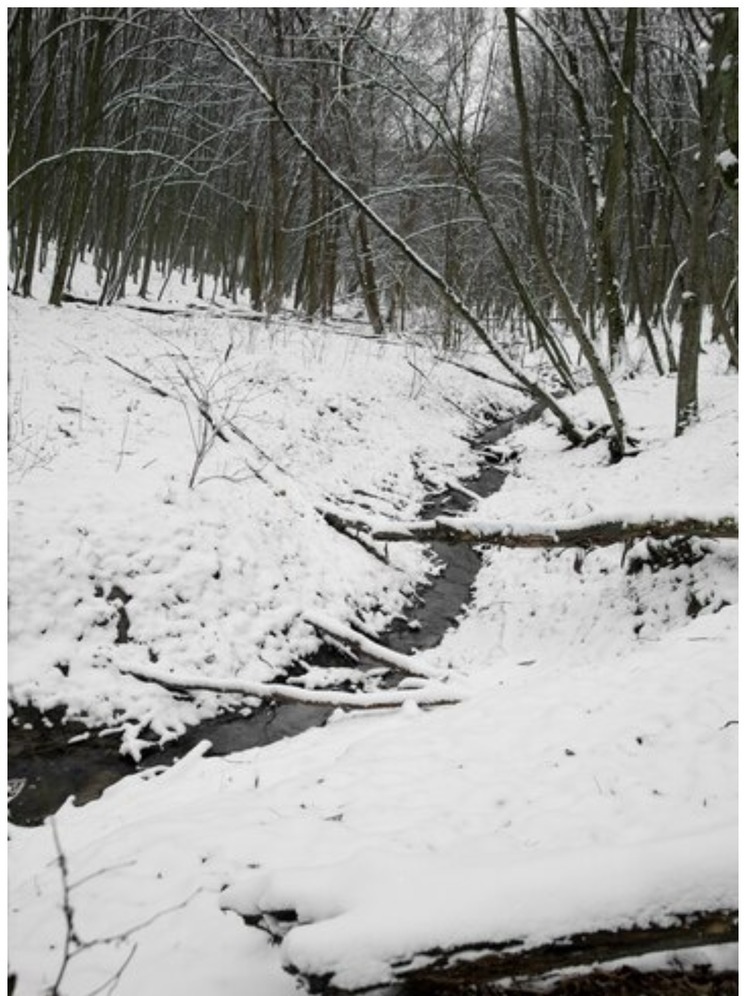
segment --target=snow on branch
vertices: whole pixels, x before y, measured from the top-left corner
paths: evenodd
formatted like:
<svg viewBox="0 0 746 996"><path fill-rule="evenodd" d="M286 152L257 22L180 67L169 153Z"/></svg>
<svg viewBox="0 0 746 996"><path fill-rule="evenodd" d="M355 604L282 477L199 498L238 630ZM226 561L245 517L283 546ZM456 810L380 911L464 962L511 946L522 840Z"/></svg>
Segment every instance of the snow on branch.
<svg viewBox="0 0 746 996"><path fill-rule="evenodd" d="M531 948L525 948L509 943L467 947L428 952L424 957L432 959L425 967L418 967L416 957L410 965L397 966L397 971L412 987L425 992L445 990L466 991L497 979L512 976L535 979L572 967L600 966L619 959L706 945L738 942L738 912L732 909L698 911L685 914L669 915L665 924L632 924L616 930L598 930L571 935Z"/></svg>
<svg viewBox="0 0 746 996"><path fill-rule="evenodd" d="M444 517L417 522L392 523L386 526L377 525L370 528L370 538L387 542L417 541L492 545L511 548L544 548L601 547L648 538L664 540L674 537L696 537L712 539L736 539L738 535L738 522L736 516L726 516L715 519L662 517L639 521L630 521L625 519L605 520L594 517L560 523L513 523L479 520L466 517L456 518Z"/></svg>
<svg viewBox="0 0 746 996"><path fill-rule="evenodd" d="M377 643L356 630L318 613L306 612L303 619L323 635L329 636L358 651L365 657L375 662L404 671L409 674L421 677L442 678L444 673L425 667L414 658L391 650Z"/></svg>
<svg viewBox="0 0 746 996"><path fill-rule="evenodd" d="M257 682L234 679L215 679L181 676L154 669L120 665L120 671L143 681L153 682L171 690L182 691L209 691L228 694L237 694L256 699L355 709L398 707L407 704L432 706L458 703L464 697L457 692L438 687L403 690L386 690L360 693L329 690L308 689L293 685Z"/></svg>
<svg viewBox="0 0 746 996"><path fill-rule="evenodd" d="M432 848L425 853L365 850L338 862L313 868L253 869L229 885L220 898L222 908L237 913L247 924L267 930L280 944L284 968L301 977L309 991L335 996L369 993L378 986L399 986L408 993L490 992L494 981L525 976L526 989L550 972L652 953L734 943L738 937L737 834L735 823L684 836L579 846L568 849L540 848L521 857L498 842L486 845L475 859L468 848Z"/></svg>
<svg viewBox="0 0 746 996"><path fill-rule="evenodd" d="M114 156L134 158L146 157L152 157L169 163L173 166L183 168L196 178L204 176L200 172L183 159L172 156L158 149L146 148L119 148L115 146L81 146L72 148L38 159L12 179L8 184L9 193L26 178L45 166L52 165L75 156L89 155L94 156Z"/></svg>
<svg viewBox="0 0 746 996"><path fill-rule="evenodd" d="M447 673L428 668L414 659L386 648L354 629L316 612L306 612L303 617L317 632L356 651L368 660L418 677L435 679L437 686L405 689L391 689L369 692L353 692L315 689L272 682L267 683L233 679L217 679L182 676L156 669L120 665L120 671L144 681L153 682L169 689L180 691L210 691L218 693L237 694L256 699L351 708L376 708L397 707L409 703L416 705L431 705L451 704L461 701L464 696L452 689L446 689L441 683Z"/></svg>

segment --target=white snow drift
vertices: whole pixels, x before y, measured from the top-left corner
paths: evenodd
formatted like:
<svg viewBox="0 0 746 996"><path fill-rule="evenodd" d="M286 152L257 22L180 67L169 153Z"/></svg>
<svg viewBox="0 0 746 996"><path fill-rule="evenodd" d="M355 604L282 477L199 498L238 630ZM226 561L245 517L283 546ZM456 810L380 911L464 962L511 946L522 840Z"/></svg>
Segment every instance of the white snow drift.
<svg viewBox="0 0 746 996"><path fill-rule="evenodd" d="M488 551L466 617L419 662L428 675L457 670L464 702L439 708L338 712L324 729L223 759L205 757L206 744L170 769L129 777L83 808L68 802L54 820L67 861L67 897L76 929L60 991L82 996L118 976L118 996L257 993L288 996L298 990L288 967L352 989L390 980L393 964L434 948L515 941L528 946L596 927L665 922L673 915L736 904L736 543L702 542L691 564L652 570L647 544L588 552ZM331 501L343 511L412 520L423 495L423 477L435 483L475 470L464 436L486 398L484 382L418 354L419 375L405 362L412 345L379 343L318 328L168 317L11 303L10 686L15 701L67 707L120 731L135 753L146 725L164 738L217 709L217 696L203 691L187 702L125 674L127 666L159 666L175 676L265 681L317 644L304 612L377 631L402 605L430 563L425 550L392 544L388 566L325 524L315 508ZM548 419L526 427L509 440L523 455L502 491L472 509L483 520L558 521L596 515L734 514L736 505L737 386L714 349L706 359L701 423L674 441L672 380L639 378L618 384L631 430L640 440L640 455L609 467L605 445L570 451ZM63 879L49 825L10 833L10 965L22 996L40 993L55 980L64 961ZM195 454L189 431L201 425L179 371L208 386L215 407L250 439L216 440L189 489ZM278 947L237 915L261 918L284 908L298 915ZM132 643L116 643L116 585L126 593ZM600 399L589 389L569 402L577 413L598 419ZM107 355L152 380L169 398L107 360Z"/></svg>

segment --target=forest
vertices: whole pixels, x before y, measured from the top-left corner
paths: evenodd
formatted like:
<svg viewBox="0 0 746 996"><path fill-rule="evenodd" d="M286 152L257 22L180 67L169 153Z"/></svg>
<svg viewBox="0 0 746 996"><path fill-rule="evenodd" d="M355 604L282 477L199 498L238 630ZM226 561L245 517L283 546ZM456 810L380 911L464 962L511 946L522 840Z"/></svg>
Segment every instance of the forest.
<svg viewBox="0 0 746 996"><path fill-rule="evenodd" d="M226 8L202 11L154 8L14 8L9 23L9 102L10 260L14 292L31 296L37 266L54 265L49 302L64 303L77 262L88 258L97 270L101 304L117 301L132 277L143 300L159 300L171 281L195 279L203 296L248 294L255 310L273 315L284 306L311 317L332 315L336 300L357 294L375 334L402 327L420 307L434 311L445 348L468 326L530 394L547 401L541 385L529 382L512 357L524 342L543 349L555 383L572 392L576 380L559 327L568 331L605 398L619 453L627 447L622 415L607 373L623 361L626 323L635 323L661 376L678 370L677 430L696 414L697 357L704 308L713 311L712 331L736 361L737 9L663 8L518 10L482 8ZM683 326L681 354L673 348L670 326L679 317Z"/></svg>
<svg viewBox="0 0 746 996"><path fill-rule="evenodd" d="M738 7L25 7L8 9L8 977L13 996L294 996L301 991L327 996L529 996L734 996L738 988Z"/></svg>

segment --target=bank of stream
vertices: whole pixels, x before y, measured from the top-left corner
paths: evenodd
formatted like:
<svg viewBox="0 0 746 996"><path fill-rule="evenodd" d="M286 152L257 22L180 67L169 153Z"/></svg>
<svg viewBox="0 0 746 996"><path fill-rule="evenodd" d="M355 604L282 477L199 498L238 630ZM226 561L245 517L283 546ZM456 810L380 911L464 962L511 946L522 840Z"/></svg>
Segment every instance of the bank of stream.
<svg viewBox="0 0 746 996"><path fill-rule="evenodd" d="M263 703L251 711L225 713L196 725L175 741L145 754L139 764L119 753L115 734L108 737L77 722L63 721L64 709L44 714L31 707L14 707L8 728L9 821L18 825L34 827L56 812L71 795L77 805L91 801L119 779L145 769L172 764L205 739L211 742L210 754L220 756L268 744L326 722L331 708L297 703ZM435 647L458 619L467 603L481 562L479 551L470 546L435 543L432 548L439 566L426 585L420 589L408 610L375 639L381 644L404 654ZM423 519L466 511L472 502L469 492L482 497L498 491L508 473L490 449L518 426L538 415L536 406L518 416L497 423L481 432L473 444L481 456L479 473L458 486L428 495L421 511ZM349 660L333 646L323 645L313 659L316 664L349 666Z"/></svg>

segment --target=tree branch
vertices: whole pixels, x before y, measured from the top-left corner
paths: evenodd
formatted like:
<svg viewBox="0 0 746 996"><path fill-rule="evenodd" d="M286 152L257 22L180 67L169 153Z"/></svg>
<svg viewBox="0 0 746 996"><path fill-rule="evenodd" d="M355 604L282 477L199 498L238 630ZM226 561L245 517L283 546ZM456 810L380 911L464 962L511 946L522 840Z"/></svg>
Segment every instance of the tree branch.
<svg viewBox="0 0 746 996"><path fill-rule="evenodd" d="M379 551L366 537L366 529L360 530L355 523L340 516L330 508L317 508L317 510L327 523L340 534L356 542L368 553L384 564L388 564L388 559L384 547L384 552Z"/></svg>
<svg viewBox="0 0 746 996"><path fill-rule="evenodd" d="M734 942L738 939L738 911L726 909L673 916L671 925L637 925L617 930L603 930L574 935L527 950L512 944L474 946L466 950L462 949L428 952L419 957L432 957L434 961L422 968L397 967L397 975L407 981L407 992L435 994L459 993L476 988L493 980L510 976L534 978L572 966L586 966L656 952L668 952L697 946Z"/></svg>
<svg viewBox="0 0 746 996"><path fill-rule="evenodd" d="M469 325L491 354L525 391L552 411L560 423L563 432L574 445L583 443L583 434L568 414L548 391L529 377L523 371L491 337L481 321L441 273L431 265L380 215L371 206L367 199L359 194L319 153L291 121L276 96L245 63L230 42L200 20L190 9L186 8L184 13L197 29L210 43L247 81L266 104L295 143L328 181L370 221L437 290L453 311ZM261 64L257 56L243 43L240 50L257 65Z"/></svg>
<svg viewBox="0 0 746 996"><path fill-rule="evenodd" d="M371 539L389 542L429 542L434 541L515 548L544 548L601 547L638 540L647 537L660 540L681 536L714 539L738 539L738 520L734 517L727 516L713 520L690 517L680 519L662 518L638 522L622 520L604 520L592 518L553 524L514 524L463 518L438 518L421 522L395 523L385 527L369 526Z"/></svg>
<svg viewBox="0 0 746 996"><path fill-rule="evenodd" d="M172 397L166 391L155 384L152 379L138 372L106 354L105 358L111 363L118 367L145 384L155 393L161 397L167 398Z"/></svg>
<svg viewBox="0 0 746 996"><path fill-rule="evenodd" d="M194 177L201 177L209 174L201 173L184 160L175 157L156 149L147 148L127 149L106 146L102 147L94 146L83 146L67 149L61 152L50 155L36 161L8 182L8 194L26 178L45 166L52 165L75 156L88 155L93 156L146 157L154 157L186 170Z"/></svg>
<svg viewBox="0 0 746 996"><path fill-rule="evenodd" d="M415 658L401 654L384 647L348 626L313 612L305 612L304 618L317 632L331 637L351 647L373 662L401 670L409 674L421 677L440 678L444 675L440 672L436 672L417 662Z"/></svg>
<svg viewBox="0 0 746 996"><path fill-rule="evenodd" d="M189 678L145 668L120 666L120 671L143 681L156 683L170 690L183 691L201 690L229 694L237 694L263 700L360 709L397 707L409 703L432 706L457 703L464 697L457 692L439 688L424 688L400 691L392 690L359 693L327 690L308 689L291 685L245 681L236 679L214 680L206 678Z"/></svg>

